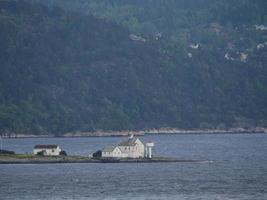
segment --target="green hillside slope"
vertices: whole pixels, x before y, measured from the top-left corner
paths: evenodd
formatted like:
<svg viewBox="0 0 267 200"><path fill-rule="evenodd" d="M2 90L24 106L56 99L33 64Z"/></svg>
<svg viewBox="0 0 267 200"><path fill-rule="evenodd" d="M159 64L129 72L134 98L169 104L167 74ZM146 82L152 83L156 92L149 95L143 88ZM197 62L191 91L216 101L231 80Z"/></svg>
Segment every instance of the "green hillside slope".
<svg viewBox="0 0 267 200"><path fill-rule="evenodd" d="M40 2L50 6L58 6L67 10L94 15L98 17L108 19L129 27L131 31L141 34L155 34L160 33L164 35L175 39L179 39L179 33L187 31L194 27L200 27L203 25L211 23L217 23L223 26L230 28L249 26L266 23L267 17L267 4L265 0L231 0L227 1L219 0L151 0L77 0L48 0L44 1L40 0L29 0L35 2Z"/></svg>
<svg viewBox="0 0 267 200"><path fill-rule="evenodd" d="M155 128L164 127L197 128L208 128L240 126L263 126L267 124L267 91L266 48L265 43L266 31L253 26L248 31L246 27L237 29L215 23L193 29L197 31L171 40L171 36L162 37L144 33L143 38L136 35L131 35L132 31L109 20L99 19L89 15L69 13L58 8L47 8L38 4L33 4L22 1L6 1L0 1L0 115L0 125L1 133L15 133L36 134L47 133L59 135L71 131L117 130Z"/></svg>

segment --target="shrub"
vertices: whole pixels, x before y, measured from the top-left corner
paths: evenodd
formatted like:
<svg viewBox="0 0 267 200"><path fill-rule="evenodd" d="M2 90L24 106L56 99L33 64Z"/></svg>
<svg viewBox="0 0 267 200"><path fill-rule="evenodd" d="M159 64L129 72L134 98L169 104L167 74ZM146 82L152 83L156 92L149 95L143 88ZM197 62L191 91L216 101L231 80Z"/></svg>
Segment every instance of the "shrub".
<svg viewBox="0 0 267 200"><path fill-rule="evenodd" d="M37 156L44 156L44 151L41 151L37 153Z"/></svg>
<svg viewBox="0 0 267 200"><path fill-rule="evenodd" d="M14 151L4 150L0 150L0 154L15 154L15 152Z"/></svg>
<svg viewBox="0 0 267 200"><path fill-rule="evenodd" d="M60 153L61 156L67 156L67 155L66 151L62 150Z"/></svg>
<svg viewBox="0 0 267 200"><path fill-rule="evenodd" d="M103 151L100 150L96 151L94 154L93 152L93 157L96 158L100 158L102 156L102 152Z"/></svg>

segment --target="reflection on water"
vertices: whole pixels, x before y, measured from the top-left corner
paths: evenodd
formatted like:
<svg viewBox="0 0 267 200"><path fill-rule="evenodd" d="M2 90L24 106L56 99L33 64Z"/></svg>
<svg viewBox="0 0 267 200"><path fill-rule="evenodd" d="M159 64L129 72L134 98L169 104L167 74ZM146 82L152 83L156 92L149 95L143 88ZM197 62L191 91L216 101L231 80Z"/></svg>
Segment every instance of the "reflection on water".
<svg viewBox="0 0 267 200"><path fill-rule="evenodd" d="M110 164L54 164L32 165L0 165L0 199L25 199L29 200L44 199L147 199L170 199L193 200L225 199L260 200L267 199L267 135L260 134L254 135L196 135L158 135L141 137L143 141L153 140L156 144L155 153L159 155L166 155L186 159L200 159L214 161L201 163L154 163L120 164L116 163ZM22 152L31 152L34 144L58 144L70 154L80 154L87 155L99 149L108 144L118 143L123 138L115 137L106 137L104 138L78 138L4 139L3 144L6 149Z"/></svg>

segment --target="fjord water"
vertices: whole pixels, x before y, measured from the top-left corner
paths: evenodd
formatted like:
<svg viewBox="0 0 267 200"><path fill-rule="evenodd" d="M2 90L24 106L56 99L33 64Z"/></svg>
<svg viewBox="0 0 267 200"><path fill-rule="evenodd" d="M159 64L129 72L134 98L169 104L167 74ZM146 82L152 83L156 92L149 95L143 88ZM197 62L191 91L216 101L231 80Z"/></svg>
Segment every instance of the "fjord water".
<svg viewBox="0 0 267 200"><path fill-rule="evenodd" d="M267 199L267 134L193 134L191 135L153 135L141 137L143 141L153 140L156 144L155 153L159 155L171 156L175 158L205 160L209 162L189 163L148 163L126 164L52 164L34 165L30 164L22 165L0 165L0 199L19 199L36 200L53 199L57 200L66 199L159 199L198 200L223 199L262 200ZM115 144L124 138L116 137L105 137L101 138L46 138L24 139L6 139L2 142L5 149L14 150L21 153L30 152L35 144L58 144L70 154L87 155L99 149L108 144Z"/></svg>

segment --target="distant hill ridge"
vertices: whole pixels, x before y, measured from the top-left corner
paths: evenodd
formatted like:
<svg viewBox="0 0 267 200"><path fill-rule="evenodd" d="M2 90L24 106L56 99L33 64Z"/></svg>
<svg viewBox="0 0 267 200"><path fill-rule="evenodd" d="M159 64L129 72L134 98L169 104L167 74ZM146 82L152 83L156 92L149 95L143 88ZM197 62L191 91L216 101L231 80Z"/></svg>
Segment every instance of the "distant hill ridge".
<svg viewBox="0 0 267 200"><path fill-rule="evenodd" d="M65 133L79 131L90 132L100 130L141 130L165 127L190 128L218 128L267 126L267 75L266 62L267 38L264 21L266 16L259 11L257 15L251 15L246 25L243 20L224 24L219 20L212 22L206 15L209 10L204 13L201 20L206 22L197 26L193 20L191 24L186 21L191 17L185 17L184 21L185 27L181 28L182 20L173 30L170 23L167 29L175 33L148 32L134 27L134 23L130 22L123 26L116 16L98 18L100 14L101 8L97 13L73 10L66 9L67 3L61 8L27 1L2 0L0 4L0 127L0 133L45 134L61 135ZM71 1L81 6L83 1ZM121 1L114 1L114 8ZM189 11L194 8L182 8ZM142 17L141 10L137 18ZM102 7L108 6L107 1ZM258 10L259 6L255 3Z"/></svg>

